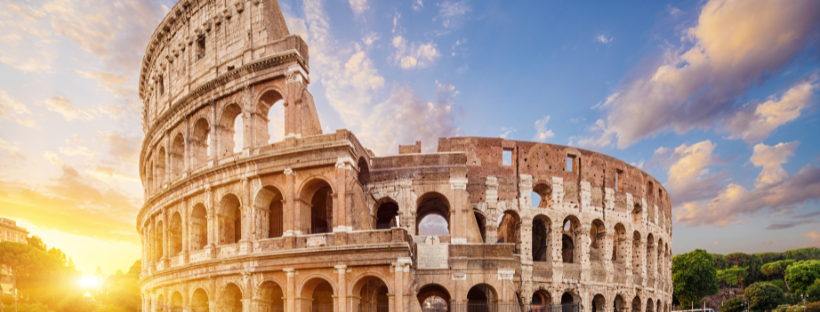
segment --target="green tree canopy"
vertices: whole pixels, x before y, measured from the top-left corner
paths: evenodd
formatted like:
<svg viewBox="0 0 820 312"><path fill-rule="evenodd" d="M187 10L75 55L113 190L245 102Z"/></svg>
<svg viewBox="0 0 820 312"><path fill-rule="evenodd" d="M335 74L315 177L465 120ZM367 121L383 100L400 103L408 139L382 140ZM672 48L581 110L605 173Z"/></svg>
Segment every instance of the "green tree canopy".
<svg viewBox="0 0 820 312"><path fill-rule="evenodd" d="M747 267L742 267L734 266L734 267L727 269L717 271L717 279L721 282L728 285L739 285L743 288L744 287L743 280L747 275L748 277Z"/></svg>
<svg viewBox="0 0 820 312"><path fill-rule="evenodd" d="M697 249L691 252L674 256L672 268L673 274L673 291L679 302L685 306L689 306L691 303L700 301L705 296L716 294L719 288L715 268L712 261L712 257L704 250Z"/></svg>
<svg viewBox="0 0 820 312"><path fill-rule="evenodd" d="M740 312L744 311L744 307L742 304L742 299L738 298L733 298L724 302L720 309L721 312Z"/></svg>
<svg viewBox="0 0 820 312"><path fill-rule="evenodd" d="M809 287L814 283L816 279L820 278L820 260L808 260L797 262L791 265L786 269L785 276L786 281L790 286L792 293L797 294L807 293Z"/></svg>
<svg viewBox="0 0 820 312"><path fill-rule="evenodd" d="M750 310L754 312L772 310L785 301L785 296L780 288L772 284L765 282L760 282L750 285L744 292L744 297L749 303Z"/></svg>
<svg viewBox="0 0 820 312"><path fill-rule="evenodd" d="M71 288L71 281L75 280L81 275L76 270L67 266L66 257L59 249L54 248L45 252L45 246L39 238L34 240L29 240L33 245L7 241L0 242L0 265L6 266L10 271L16 282L16 287L23 298L51 306L57 300L65 295Z"/></svg>
<svg viewBox="0 0 820 312"><path fill-rule="evenodd" d="M782 276L786 289L790 290L788 283L785 279L785 270L796 261L792 259L785 259L787 260L782 260L765 264L761 267L761 271L767 276L778 275Z"/></svg>

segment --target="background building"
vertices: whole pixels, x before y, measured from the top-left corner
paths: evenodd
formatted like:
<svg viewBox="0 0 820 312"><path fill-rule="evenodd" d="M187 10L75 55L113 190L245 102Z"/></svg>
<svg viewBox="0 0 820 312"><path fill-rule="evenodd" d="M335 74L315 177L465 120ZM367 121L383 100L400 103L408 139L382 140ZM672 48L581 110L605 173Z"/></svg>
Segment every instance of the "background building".
<svg viewBox="0 0 820 312"><path fill-rule="evenodd" d="M0 217L0 241L11 241L26 244L27 242L26 238L30 234L25 228L17 226L16 221L6 218ZM14 284L14 280L8 268L4 266L0 266L0 286L4 294L12 294L11 290L12 290Z"/></svg>
<svg viewBox="0 0 820 312"><path fill-rule="evenodd" d="M435 153L422 153L421 143L399 147L399 155L377 157L346 129L324 134L308 87L310 66L307 44L298 36L290 35L276 0L227 1L182 0L173 7L152 36L144 58L140 82L146 136L141 149L140 168L146 199L135 223L143 241L143 275L140 282L144 311L248 311L329 312L475 311L520 310L523 304L529 310L671 312L671 201L663 186L648 174L612 157L573 147L490 138L461 137L440 139ZM284 141L269 142L270 109L278 104L284 108ZM421 226L426 218L438 218L445 235L425 235ZM242 132L242 142L234 142L236 132Z"/></svg>

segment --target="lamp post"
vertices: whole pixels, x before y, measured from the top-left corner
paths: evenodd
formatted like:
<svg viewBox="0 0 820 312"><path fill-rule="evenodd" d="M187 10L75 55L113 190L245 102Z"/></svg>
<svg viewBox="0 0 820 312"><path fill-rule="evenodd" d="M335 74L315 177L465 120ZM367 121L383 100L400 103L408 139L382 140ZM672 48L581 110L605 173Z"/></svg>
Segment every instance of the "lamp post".
<svg viewBox="0 0 820 312"><path fill-rule="evenodd" d="M805 293L804 292L801 296L803 303L804 308L804 312L805 312L806 308L806 302L807 294Z"/></svg>

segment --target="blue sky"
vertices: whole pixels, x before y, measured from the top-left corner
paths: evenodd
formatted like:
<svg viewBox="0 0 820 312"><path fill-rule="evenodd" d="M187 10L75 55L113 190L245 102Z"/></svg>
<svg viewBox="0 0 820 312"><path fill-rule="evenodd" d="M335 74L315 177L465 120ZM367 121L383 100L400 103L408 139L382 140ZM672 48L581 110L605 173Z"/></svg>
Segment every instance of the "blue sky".
<svg viewBox="0 0 820 312"><path fill-rule="evenodd" d="M290 32L303 36L311 47L311 87L325 132L347 127L379 155L396 154L398 145L422 140L425 151L434 151L438 136L483 136L574 145L611 155L640 167L665 184L675 204L674 253L700 248L719 253L774 251L820 245L820 151L817 107L820 95L820 2L810 0L612 1L586 2L575 1L281 0ZM83 271L90 273L100 264L107 273L126 268L139 256L139 242L132 222L143 200L136 163L142 138L136 80L148 37L173 2L150 0L31 0L0 3L0 203L0 215L17 219L49 244L65 249ZM98 261L112 251L120 255L117 259Z"/></svg>

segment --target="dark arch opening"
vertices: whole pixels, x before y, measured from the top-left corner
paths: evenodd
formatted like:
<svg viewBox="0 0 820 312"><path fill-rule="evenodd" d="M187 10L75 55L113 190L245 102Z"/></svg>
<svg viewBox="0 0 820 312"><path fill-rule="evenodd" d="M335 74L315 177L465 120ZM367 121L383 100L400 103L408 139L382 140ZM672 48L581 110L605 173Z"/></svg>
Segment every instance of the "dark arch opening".
<svg viewBox="0 0 820 312"><path fill-rule="evenodd" d="M634 206L632 213L632 218L633 224L638 225L642 224L643 215L643 211L641 205L636 203Z"/></svg>
<svg viewBox="0 0 820 312"><path fill-rule="evenodd" d="M450 235L450 206L448 200L442 195L438 193L426 193L419 198L417 202L417 217L416 232L419 235ZM445 226L441 223L446 223L446 234L442 234ZM438 218L429 218L434 216L438 216Z"/></svg>
<svg viewBox="0 0 820 312"><path fill-rule="evenodd" d="M203 289L199 288L194 293L191 300L191 307L193 312L209 312L209 300L207 295Z"/></svg>
<svg viewBox="0 0 820 312"><path fill-rule="evenodd" d="M448 291L440 285L430 284L423 287L419 290L417 297L424 312L445 312L449 311L451 298Z"/></svg>
<svg viewBox="0 0 820 312"><path fill-rule="evenodd" d="M592 312L605 312L606 308L606 302L604 296L600 294L598 294L593 297L592 303L591 301Z"/></svg>
<svg viewBox="0 0 820 312"><path fill-rule="evenodd" d="M267 225L267 227L262 229L261 237L266 238L274 238L281 237L284 231L283 214L283 194L275 187L269 185L262 188L257 195L255 202L255 206L261 211L262 223Z"/></svg>
<svg viewBox="0 0 820 312"><path fill-rule="evenodd" d="M206 210L203 204L198 204L194 206L189 223L191 228L191 251L197 251L203 249L208 244L207 231L207 223Z"/></svg>
<svg viewBox="0 0 820 312"><path fill-rule="evenodd" d="M358 161L357 166L359 171L358 174L358 180L363 186L369 183L370 182L370 178L369 167L367 162L364 157L360 157Z"/></svg>
<svg viewBox="0 0 820 312"><path fill-rule="evenodd" d="M311 202L311 234L322 233L328 233L332 231L333 209L333 205L332 190L328 185L317 190L313 196Z"/></svg>
<svg viewBox="0 0 820 312"><path fill-rule="evenodd" d="M281 287L273 281L268 281L263 283L260 287L258 291L259 297L263 309L259 312L284 312L284 299L283 301L284 294Z"/></svg>
<svg viewBox="0 0 820 312"><path fill-rule="evenodd" d="M532 245L533 261L540 262L547 262L550 258L549 251L551 228L551 221L547 218L543 216L539 216L534 219L532 231Z"/></svg>
<svg viewBox="0 0 820 312"><path fill-rule="evenodd" d="M521 249L520 242L520 238L521 222L519 217L514 211L505 211L501 219L497 229L498 235L498 243L515 243L515 253L519 254Z"/></svg>
<svg viewBox="0 0 820 312"><path fill-rule="evenodd" d="M637 295L633 300L631 306L631 311L640 312L641 310L641 301L639 297Z"/></svg>
<svg viewBox="0 0 820 312"><path fill-rule="evenodd" d="M561 312L579 312L578 305L575 304L575 302L574 297L569 293L567 292L562 295L561 299L561 303L562 307Z"/></svg>
<svg viewBox="0 0 820 312"><path fill-rule="evenodd" d="M551 312L553 311L546 309L552 305L552 300L551 296L548 292L541 290L534 292L532 298L531 303L533 307L533 312Z"/></svg>
<svg viewBox="0 0 820 312"><path fill-rule="evenodd" d="M479 233L481 237L481 242L486 242L486 218L478 211L474 211L475 220L478 227Z"/></svg>
<svg viewBox="0 0 820 312"><path fill-rule="evenodd" d="M640 232L634 231L632 241L632 255L633 275L640 276L641 274L641 248L641 237Z"/></svg>
<svg viewBox="0 0 820 312"><path fill-rule="evenodd" d="M155 189L160 189L163 187L166 180L165 176L166 160L166 150L164 146L159 149L157 156L157 160L155 168L156 175L155 179L157 184Z"/></svg>
<svg viewBox="0 0 820 312"><path fill-rule="evenodd" d="M573 215L564 219L562 231L562 263L578 263L581 257L575 257L575 255L579 253L577 249L578 245L578 232L580 229L580 222Z"/></svg>
<svg viewBox="0 0 820 312"><path fill-rule="evenodd" d="M626 242L627 244L626 230L623 224L619 223L614 227L615 232L613 236L612 247L613 245L613 251L611 260L613 261L614 265L622 267L625 263L626 259Z"/></svg>
<svg viewBox="0 0 820 312"><path fill-rule="evenodd" d="M242 238L242 215L239 198L232 194L228 194L223 197L220 203L220 232L220 244L231 244L239 242Z"/></svg>
<svg viewBox="0 0 820 312"><path fill-rule="evenodd" d="M590 245L589 252L591 261L599 261L603 260L605 240L606 233L605 226L601 220L595 219L592 223L590 230Z"/></svg>
<svg viewBox="0 0 820 312"><path fill-rule="evenodd" d="M183 135L181 133L176 135L173 141L170 149L171 171L172 178L175 180L181 176L185 169L184 155L185 151L185 144Z"/></svg>
<svg viewBox="0 0 820 312"><path fill-rule="evenodd" d="M240 290L236 284L230 283L225 288L221 300L221 304L223 311L235 312L239 312L243 311L242 302L242 294Z"/></svg>
<svg viewBox="0 0 820 312"><path fill-rule="evenodd" d="M376 229L389 229L398 226L396 222L396 216L398 216L398 211L399 209L398 204L392 201L388 200L381 203L378 207L376 213Z"/></svg>
<svg viewBox="0 0 820 312"><path fill-rule="evenodd" d="M220 119L218 132L219 142L218 146L220 151L217 155L220 157L228 156L236 153L235 147L239 147L240 152L244 142L235 142L234 136L237 132L241 133L242 129L236 129L237 123L241 121L241 115L242 111L238 104L231 104L224 108Z"/></svg>
<svg viewBox="0 0 820 312"><path fill-rule="evenodd" d="M207 120L201 117L196 123L194 127L192 138L190 142L190 147L192 164L191 168L194 169L206 164L208 160L210 143L210 126Z"/></svg>
<svg viewBox="0 0 820 312"><path fill-rule="evenodd" d="M358 304L359 312L388 312L390 308L387 285L381 279L374 277L367 277L357 282L353 290L353 294L359 293Z"/></svg>

